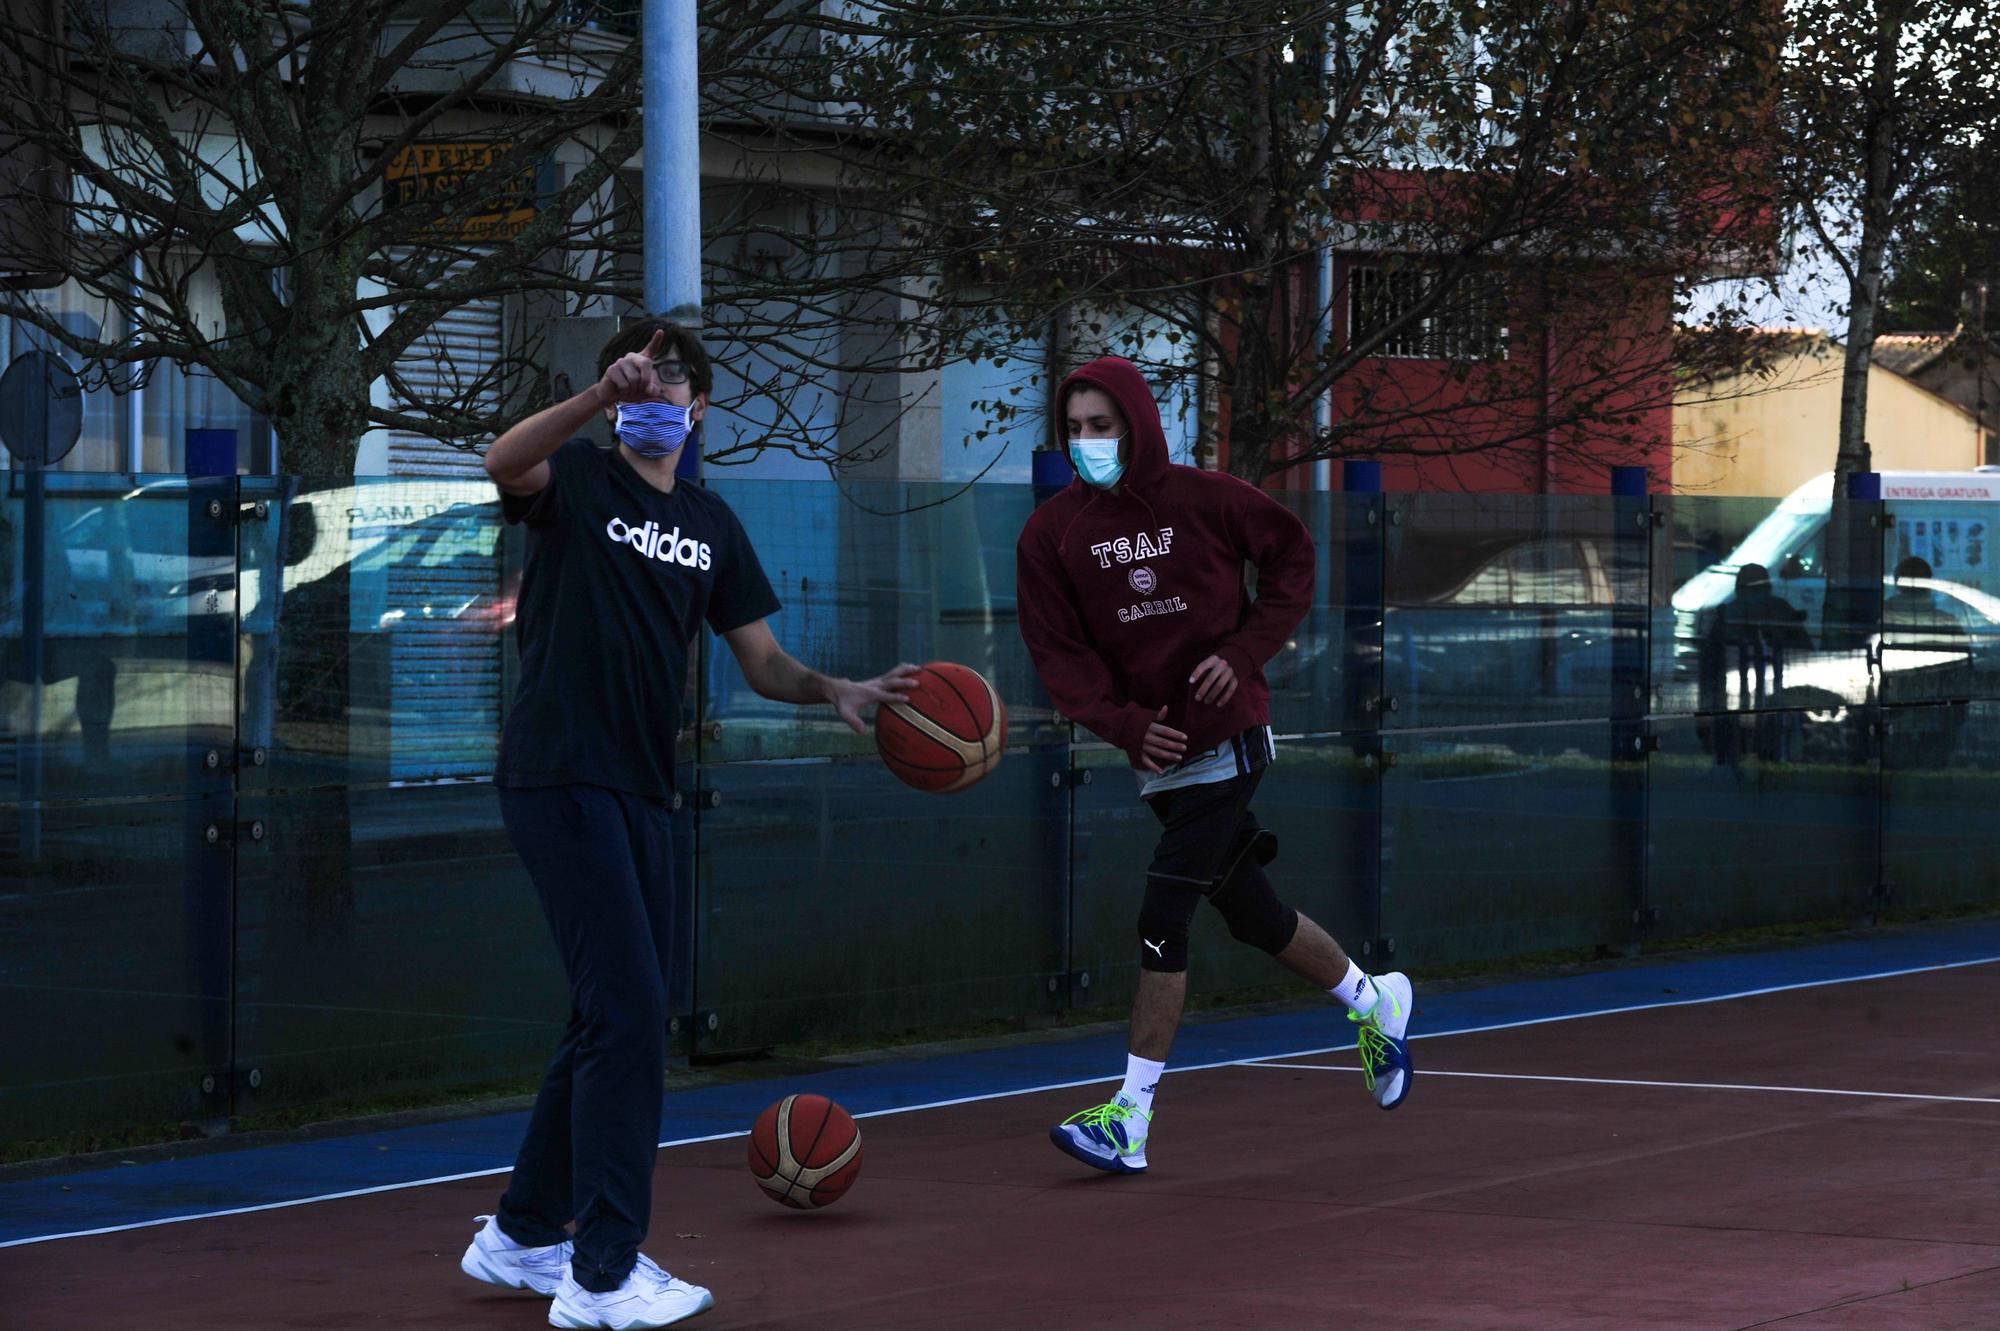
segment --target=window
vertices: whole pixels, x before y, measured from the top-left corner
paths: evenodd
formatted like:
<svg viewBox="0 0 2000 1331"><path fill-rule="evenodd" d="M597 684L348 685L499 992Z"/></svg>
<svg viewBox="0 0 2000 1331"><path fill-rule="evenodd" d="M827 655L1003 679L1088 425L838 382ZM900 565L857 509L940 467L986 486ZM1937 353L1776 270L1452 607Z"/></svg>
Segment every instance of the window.
<svg viewBox="0 0 2000 1331"><path fill-rule="evenodd" d="M1505 287L1496 273L1474 272L1455 281L1428 314L1401 327L1371 353L1382 357L1480 361L1506 359L1508 332L1505 322ZM1415 263L1394 265L1353 265L1348 273L1348 330L1350 343L1373 337L1408 314L1430 296L1441 279L1436 267Z"/></svg>

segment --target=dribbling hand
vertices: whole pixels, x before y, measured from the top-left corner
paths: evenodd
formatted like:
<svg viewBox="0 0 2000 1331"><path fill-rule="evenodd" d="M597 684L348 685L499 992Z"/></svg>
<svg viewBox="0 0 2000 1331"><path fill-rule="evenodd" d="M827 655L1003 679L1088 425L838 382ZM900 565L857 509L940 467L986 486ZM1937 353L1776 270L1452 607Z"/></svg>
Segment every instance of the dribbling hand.
<svg viewBox="0 0 2000 1331"><path fill-rule="evenodd" d="M831 702L836 712L856 733L865 734L870 730L862 710L868 706L900 701L916 687L919 681L919 667L905 662L872 679L861 681L838 679L831 680Z"/></svg>

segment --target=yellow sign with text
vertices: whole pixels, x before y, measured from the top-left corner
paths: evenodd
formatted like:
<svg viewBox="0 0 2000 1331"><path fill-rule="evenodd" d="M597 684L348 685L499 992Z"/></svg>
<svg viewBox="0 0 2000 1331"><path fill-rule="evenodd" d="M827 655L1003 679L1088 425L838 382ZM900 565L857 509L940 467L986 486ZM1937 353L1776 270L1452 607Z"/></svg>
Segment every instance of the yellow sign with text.
<svg viewBox="0 0 2000 1331"><path fill-rule="evenodd" d="M385 167L385 205L390 208L431 205L443 210L428 230L437 238L465 242L495 242L515 239L535 217L535 165L527 162L516 169L496 170L515 146L511 140L421 142L400 148Z"/></svg>

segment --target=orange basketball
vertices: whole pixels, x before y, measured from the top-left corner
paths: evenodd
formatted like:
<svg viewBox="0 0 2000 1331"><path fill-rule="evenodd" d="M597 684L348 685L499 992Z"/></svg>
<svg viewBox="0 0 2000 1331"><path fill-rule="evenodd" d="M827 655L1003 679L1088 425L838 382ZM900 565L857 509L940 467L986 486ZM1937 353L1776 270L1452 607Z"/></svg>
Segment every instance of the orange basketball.
<svg viewBox="0 0 2000 1331"><path fill-rule="evenodd" d="M1007 712L995 689L978 673L962 665L937 661L920 667L917 687L901 701L880 706L875 721L876 744L883 761L901 781L919 790L940 794L968 789L999 764L1007 739Z"/></svg>
<svg viewBox="0 0 2000 1331"><path fill-rule="evenodd" d="M821 1209L841 1198L858 1176L862 1158L859 1131L852 1117L839 1105L817 1094L796 1094L768 1106L757 1119L749 1143L749 1166L758 1183L777 1203L796 1209Z"/></svg>

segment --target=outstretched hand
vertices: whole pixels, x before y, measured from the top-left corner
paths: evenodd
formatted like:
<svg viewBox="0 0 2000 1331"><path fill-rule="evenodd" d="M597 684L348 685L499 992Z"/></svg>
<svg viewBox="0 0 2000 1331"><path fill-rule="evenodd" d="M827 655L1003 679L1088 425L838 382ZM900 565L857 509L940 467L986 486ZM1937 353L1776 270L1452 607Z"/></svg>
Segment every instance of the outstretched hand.
<svg viewBox="0 0 2000 1331"><path fill-rule="evenodd" d="M863 715L863 709L869 706L901 701L918 685L919 667L903 663L872 679L857 681L842 679L830 679L832 705L836 712L856 733L867 734L869 726Z"/></svg>

